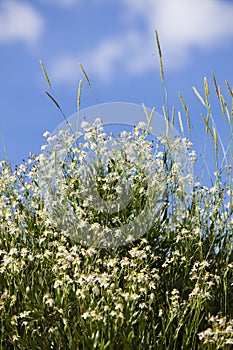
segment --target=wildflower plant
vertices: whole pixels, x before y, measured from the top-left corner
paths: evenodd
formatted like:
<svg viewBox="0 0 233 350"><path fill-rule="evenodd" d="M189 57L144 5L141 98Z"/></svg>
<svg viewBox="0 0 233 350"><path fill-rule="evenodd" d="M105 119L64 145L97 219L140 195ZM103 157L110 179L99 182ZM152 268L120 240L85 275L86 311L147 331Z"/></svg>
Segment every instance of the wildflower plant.
<svg viewBox="0 0 233 350"><path fill-rule="evenodd" d="M173 196L173 214L176 206L178 212L181 205L190 193L186 193L188 185L192 184L192 173L186 174L184 170L191 169L188 151L190 144L185 140L178 137L172 138L167 131L157 139L153 137L148 140L148 125L144 122L140 122L135 126L131 125L131 131L121 131L116 138L113 133L107 134L101 119L97 118L92 122L82 121L81 126L83 133L78 131L75 136L73 126L69 122L67 130L60 128L58 135L50 135L47 140L47 145L43 147L44 153L40 158L39 178L38 182L41 186L47 209L58 227L80 243L97 247L108 247L121 246L144 235L155 224L157 219L167 211L169 206L169 199ZM122 104L124 108L128 108L128 104ZM83 142L79 141L82 134ZM76 118L80 118L79 112Z"/></svg>
<svg viewBox="0 0 233 350"><path fill-rule="evenodd" d="M196 349L201 350L232 349L233 337L233 260L232 137L226 148L222 148L219 134L212 119L216 112L210 109L207 81L204 80L206 95L198 98L207 105L207 116L203 117L207 135L215 147L216 167L211 186L206 186L193 176L190 165L194 163L196 157L188 138L180 138L174 130L173 117L170 126L165 112L163 132L153 136L153 121L150 113L142 123L130 123L131 129L121 131L115 136L107 129L106 120L81 120L83 128L77 128L69 120L65 121L67 127L52 134L46 133L46 143L41 154L30 157L15 169L6 161L0 162L0 349L70 349L74 350L99 349L162 349L174 350ZM219 86L215 85L218 100L229 131L232 136L233 112L222 96ZM187 125L192 125L187 107L182 99L187 117ZM231 98L232 90L227 82Z"/></svg>

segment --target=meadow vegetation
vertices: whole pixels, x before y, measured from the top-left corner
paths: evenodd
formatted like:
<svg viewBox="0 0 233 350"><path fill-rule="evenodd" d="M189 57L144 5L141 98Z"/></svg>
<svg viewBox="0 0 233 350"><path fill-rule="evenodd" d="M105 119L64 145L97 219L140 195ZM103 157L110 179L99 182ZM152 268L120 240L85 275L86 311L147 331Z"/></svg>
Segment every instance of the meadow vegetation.
<svg viewBox="0 0 233 350"><path fill-rule="evenodd" d="M170 156L169 147L178 147L180 140L171 140L165 135L151 145L147 138L147 124L141 124L112 141L120 143L116 152L103 162L101 157L90 158L87 164L84 160L90 149L95 155L102 154L107 139L100 121L86 125L85 143L81 146L69 146L68 156L62 164L63 182L52 191L59 191L58 203L52 204L54 211L50 212L45 202L44 188L39 182L46 179L38 172L44 155L33 156L15 169L6 161L1 161L0 182L0 348L20 350L31 349L69 349L73 350L100 349L143 349L160 350L201 349L206 350L233 349L233 243L232 140L230 136L227 150L223 149L220 137L213 121L214 112L210 110L208 81L204 79L205 97L195 92L206 108L206 114L203 118L206 128L206 136L213 145L219 166L212 178L212 186L206 187L194 177L192 191L188 201L182 206L185 194L183 176L177 169L175 160ZM166 191L166 198L158 213L151 211L153 222L144 234L133 239L126 239L125 244L108 246L87 245L88 237L82 240L82 233L77 239L61 226L59 204L66 199L78 219L77 224L81 230L89 222L88 231L95 243L109 235L119 233L122 225L135 219L143 209L147 200L153 199L161 181ZM115 186L118 180L124 178L127 192L127 180L132 185L132 201L116 215L93 209L82 198L83 183L80 179L82 175L87 178L88 174L92 175L103 198L116 199L122 189ZM229 109L213 75L216 93L226 125L232 136L233 130L233 108ZM195 162L195 154L188 140L184 139L191 162ZM188 109L181 96L189 126L190 118ZM149 161L153 165L145 176L145 167ZM148 176L155 179L148 192ZM66 141L66 134L60 134L62 142ZM233 93L227 82L232 102ZM53 136L47 135L47 145ZM221 161L225 154L225 162L223 166ZM89 166L89 174L84 172Z"/></svg>

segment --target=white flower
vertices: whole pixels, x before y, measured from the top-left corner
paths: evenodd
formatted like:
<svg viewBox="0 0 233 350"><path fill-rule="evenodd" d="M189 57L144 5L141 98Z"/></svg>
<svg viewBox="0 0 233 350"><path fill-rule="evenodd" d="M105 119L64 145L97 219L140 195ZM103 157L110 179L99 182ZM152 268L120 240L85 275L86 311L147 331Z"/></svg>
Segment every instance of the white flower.
<svg viewBox="0 0 233 350"><path fill-rule="evenodd" d="M49 131L45 131L43 135L44 138L47 138L52 135L51 134Z"/></svg>
<svg viewBox="0 0 233 350"><path fill-rule="evenodd" d="M89 128L90 125L89 124L87 121L83 121L81 124L81 127L86 130L88 128Z"/></svg>
<svg viewBox="0 0 233 350"><path fill-rule="evenodd" d="M82 318L87 319L87 318L92 316L91 315L89 312L86 312L82 314Z"/></svg>
<svg viewBox="0 0 233 350"><path fill-rule="evenodd" d="M138 129L146 130L147 126L148 125L144 122L142 121L138 123Z"/></svg>
<svg viewBox="0 0 233 350"><path fill-rule="evenodd" d="M119 310L123 311L123 307L124 309L123 304L119 303L117 305L116 303L115 310L121 309Z"/></svg>
<svg viewBox="0 0 233 350"><path fill-rule="evenodd" d="M13 342L14 342L20 339L20 336L18 335L13 335L12 338Z"/></svg>
<svg viewBox="0 0 233 350"><path fill-rule="evenodd" d="M23 318L29 316L31 312L32 311L23 311L25 312L21 312L19 315L19 318Z"/></svg>
<svg viewBox="0 0 233 350"><path fill-rule="evenodd" d="M102 123L101 118L99 118L99 117L95 119L95 124L100 125Z"/></svg>
<svg viewBox="0 0 233 350"><path fill-rule="evenodd" d="M41 149L42 152L46 150L47 146L48 145L43 145L42 144Z"/></svg>

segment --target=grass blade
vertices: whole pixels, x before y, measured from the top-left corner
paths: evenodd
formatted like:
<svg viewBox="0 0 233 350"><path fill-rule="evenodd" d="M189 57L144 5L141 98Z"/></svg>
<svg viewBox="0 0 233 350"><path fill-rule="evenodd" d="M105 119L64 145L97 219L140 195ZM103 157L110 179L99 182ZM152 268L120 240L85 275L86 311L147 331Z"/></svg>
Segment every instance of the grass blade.
<svg viewBox="0 0 233 350"><path fill-rule="evenodd" d="M149 131L153 115L154 115L155 110L154 106L153 108L150 114L151 115L149 115L146 107L144 103L142 103L142 106L147 118L147 122L148 122L146 133L149 133Z"/></svg>
<svg viewBox="0 0 233 350"><path fill-rule="evenodd" d="M80 110L81 101L81 97L82 83L82 78L79 82L78 92L77 101L77 109Z"/></svg>
<svg viewBox="0 0 233 350"><path fill-rule="evenodd" d="M58 102L56 100L48 91L45 91L45 92L47 95L52 101L60 111L64 119L72 133L75 134L72 128L71 127L71 126L66 117Z"/></svg>
<svg viewBox="0 0 233 350"><path fill-rule="evenodd" d="M226 81L226 85L228 89L228 91L230 92L232 99L233 97L233 91L230 86L229 82L226 80L225 83Z"/></svg>
<svg viewBox="0 0 233 350"><path fill-rule="evenodd" d="M194 86L193 88L194 92L203 105L206 107L206 105L204 100L198 91Z"/></svg>
<svg viewBox="0 0 233 350"><path fill-rule="evenodd" d="M164 79L164 72L163 68L162 53L161 48L159 40L158 33L159 32L155 31L156 35L156 41L159 55L160 69L160 73L162 82L163 84L165 80Z"/></svg>
<svg viewBox="0 0 233 350"><path fill-rule="evenodd" d="M91 84L87 74L82 64L80 62L79 64L81 69L87 82L90 87L91 85Z"/></svg>
<svg viewBox="0 0 233 350"><path fill-rule="evenodd" d="M53 96L47 91L44 92L48 95L48 96L53 102L60 111L61 109L61 107L60 106Z"/></svg>
<svg viewBox="0 0 233 350"><path fill-rule="evenodd" d="M190 134L191 126L191 122L188 108L185 103L183 98L180 92L178 92L179 97L183 107L185 111L186 117L187 115L187 121L188 131Z"/></svg>
<svg viewBox="0 0 233 350"><path fill-rule="evenodd" d="M175 108L173 105L172 109L172 113L171 120L172 128L174 128L175 116Z"/></svg>
<svg viewBox="0 0 233 350"><path fill-rule="evenodd" d="M219 99L220 90L219 85L218 87L217 82L214 72L212 72L212 76L214 83L216 94Z"/></svg>
<svg viewBox="0 0 233 350"><path fill-rule="evenodd" d="M205 118L202 113L201 116L201 117L205 124L206 128L206 134L210 133L210 134L213 139L213 134L209 125L209 121L206 119Z"/></svg>
<svg viewBox="0 0 233 350"><path fill-rule="evenodd" d="M51 87L51 83L45 68L43 63L41 59L40 61L40 65L45 78L47 83L49 87L50 89Z"/></svg>
<svg viewBox="0 0 233 350"><path fill-rule="evenodd" d="M218 156L219 149L218 144L218 138L216 129L214 126L213 131L213 137L215 145L216 155Z"/></svg>
<svg viewBox="0 0 233 350"><path fill-rule="evenodd" d="M178 111L178 116L180 127L182 134L184 134L184 129L183 125L182 118L180 111Z"/></svg>
<svg viewBox="0 0 233 350"><path fill-rule="evenodd" d="M206 77L204 77L204 88L206 100L206 106L209 106L209 97L210 95L208 82Z"/></svg>

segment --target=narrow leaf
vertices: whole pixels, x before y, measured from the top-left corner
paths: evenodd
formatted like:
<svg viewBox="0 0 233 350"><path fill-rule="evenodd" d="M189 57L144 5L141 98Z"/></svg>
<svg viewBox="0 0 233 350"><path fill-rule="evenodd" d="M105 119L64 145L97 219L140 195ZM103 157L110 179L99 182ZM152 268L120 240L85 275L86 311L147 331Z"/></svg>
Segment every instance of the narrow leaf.
<svg viewBox="0 0 233 350"><path fill-rule="evenodd" d="M147 128L146 133L149 133L151 123L153 115L154 115L155 110L154 106L149 117L148 124Z"/></svg>
<svg viewBox="0 0 233 350"><path fill-rule="evenodd" d="M175 108L173 105L172 109L172 113L171 120L172 126L174 129L175 115Z"/></svg>
<svg viewBox="0 0 233 350"><path fill-rule="evenodd" d="M180 111L178 111L178 115L180 127L182 133L184 133L184 129L181 115Z"/></svg>
<svg viewBox="0 0 233 350"><path fill-rule="evenodd" d="M166 108L163 106L162 108L165 120L166 126L166 137L168 137L169 133L169 120L168 120Z"/></svg>
<svg viewBox="0 0 233 350"><path fill-rule="evenodd" d="M61 107L60 106L53 96L47 91L45 91L45 92L53 102L60 111L61 109Z"/></svg>
<svg viewBox="0 0 233 350"><path fill-rule="evenodd" d="M149 117L147 109L144 103L142 103L142 106L144 111L146 115L147 121L149 121Z"/></svg>
<svg viewBox="0 0 233 350"><path fill-rule="evenodd" d="M151 115L149 115L146 107L144 103L142 103L142 106L144 111L146 115L147 121L148 122L147 127L146 133L149 133L149 131L153 115L154 115L155 110L154 106L153 108L150 114Z"/></svg>
<svg viewBox="0 0 233 350"><path fill-rule="evenodd" d="M183 98L180 92L178 92L179 96L180 99L183 107L185 111L187 119L188 131L189 133L191 129L191 121L188 108L185 103Z"/></svg>
<svg viewBox="0 0 233 350"><path fill-rule="evenodd" d="M205 124L206 128L206 133L208 134L209 132L211 136L213 139L213 134L210 128L209 123L204 117L201 113L201 117Z"/></svg>
<svg viewBox="0 0 233 350"><path fill-rule="evenodd" d="M226 105L225 104L225 108L227 116L227 118L230 125L231 123L231 118L228 106Z"/></svg>
<svg viewBox="0 0 233 350"><path fill-rule="evenodd" d="M194 86L193 88L194 92L204 106L206 107L205 101L204 100L198 91Z"/></svg>

